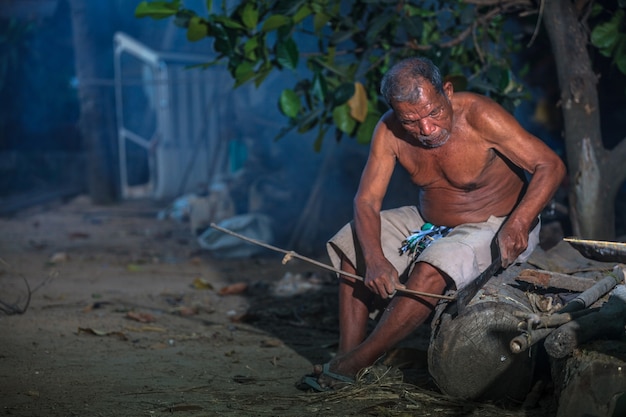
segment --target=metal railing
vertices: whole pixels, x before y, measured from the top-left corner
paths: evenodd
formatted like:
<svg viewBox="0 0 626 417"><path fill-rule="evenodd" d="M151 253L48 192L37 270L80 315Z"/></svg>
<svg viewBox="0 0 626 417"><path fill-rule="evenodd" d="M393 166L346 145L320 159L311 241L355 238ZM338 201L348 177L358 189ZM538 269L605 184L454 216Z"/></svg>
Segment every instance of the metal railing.
<svg viewBox="0 0 626 417"><path fill-rule="evenodd" d="M225 69L220 67L211 67L205 70L187 67L209 62L210 57L196 55L158 52L153 50L123 33L115 33L114 40L115 94L118 138L119 169L122 198L151 197L157 199L168 199L210 184L227 170L227 138L224 131L227 127L223 121L226 116L226 107L217 104L228 104L229 93L232 89L230 79Z"/></svg>

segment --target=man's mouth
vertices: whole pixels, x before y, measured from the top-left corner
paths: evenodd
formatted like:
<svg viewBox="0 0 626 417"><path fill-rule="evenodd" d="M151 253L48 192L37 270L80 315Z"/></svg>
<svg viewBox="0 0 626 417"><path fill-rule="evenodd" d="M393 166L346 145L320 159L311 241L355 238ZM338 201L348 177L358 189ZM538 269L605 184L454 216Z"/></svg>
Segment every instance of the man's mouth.
<svg viewBox="0 0 626 417"><path fill-rule="evenodd" d="M443 128L438 134L428 135L429 136L422 135L418 135L418 139L422 145L426 147L433 148L439 147L446 143L449 139L450 135L448 131Z"/></svg>

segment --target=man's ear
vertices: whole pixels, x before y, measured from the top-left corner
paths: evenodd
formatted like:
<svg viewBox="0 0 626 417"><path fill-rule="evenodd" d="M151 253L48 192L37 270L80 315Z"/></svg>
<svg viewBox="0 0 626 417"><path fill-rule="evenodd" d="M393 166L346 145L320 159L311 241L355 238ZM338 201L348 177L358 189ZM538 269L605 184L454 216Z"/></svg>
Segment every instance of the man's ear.
<svg viewBox="0 0 626 417"><path fill-rule="evenodd" d="M452 83L453 82L447 81L443 83L443 89L444 93L449 100L451 100L454 92L454 87Z"/></svg>

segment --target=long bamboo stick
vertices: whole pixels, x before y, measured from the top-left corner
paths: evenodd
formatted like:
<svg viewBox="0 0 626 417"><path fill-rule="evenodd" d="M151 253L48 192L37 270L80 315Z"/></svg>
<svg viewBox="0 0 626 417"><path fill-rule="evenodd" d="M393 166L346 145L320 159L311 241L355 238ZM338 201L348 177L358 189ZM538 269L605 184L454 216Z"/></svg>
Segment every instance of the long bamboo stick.
<svg viewBox="0 0 626 417"><path fill-rule="evenodd" d="M299 254L294 251L288 251L266 243L245 236L225 228L219 226L211 222L210 227L227 234L234 236L243 240L266 248L275 251L286 254L283 258L282 263L285 264L294 257L305 261L320 267L360 281L364 281L363 277L337 269L333 267L323 263ZM445 295L428 293L409 289L400 287L396 289L398 292L427 297L449 300L454 300L455 296L449 296Z"/></svg>

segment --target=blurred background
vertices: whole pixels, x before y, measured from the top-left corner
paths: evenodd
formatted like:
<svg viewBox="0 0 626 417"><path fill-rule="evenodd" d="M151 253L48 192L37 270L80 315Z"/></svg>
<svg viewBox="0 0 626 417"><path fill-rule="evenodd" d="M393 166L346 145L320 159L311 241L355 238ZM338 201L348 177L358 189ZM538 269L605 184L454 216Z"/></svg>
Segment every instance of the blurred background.
<svg viewBox="0 0 626 417"><path fill-rule="evenodd" d="M189 223L190 233L201 236L210 222L236 218L230 226L244 230L253 223L264 240L305 253L324 251L324 241L352 217L352 201L369 148L352 140L326 140L320 152L314 151L314 135L291 132L277 141L276 137L287 121L278 108L279 91L294 84L297 73L288 71L274 72L258 87L248 83L234 89L234 82L224 67L198 67L214 58L209 40L192 43L171 20L138 19L133 15L138 2L119 0L3 0L0 5L0 215L11 215L27 207L53 199L65 199L89 192L94 204L113 204L132 199L145 199L161 206L160 217L168 216ZM523 62L534 61L526 81L533 96L515 110L521 123L563 155L557 106L558 90L554 69L545 53L545 45L539 40L518 59ZM398 171L385 203L388 207L412 201L416 193L403 173ZM607 106L607 135L615 145L624 129L623 94L618 94L621 105ZM617 236L624 234L624 193L617 203ZM206 1L187 1L186 7L206 14ZM93 135L81 138L79 121L90 125ZM564 204L566 193L556 197ZM605 93L602 100L614 100Z"/></svg>

